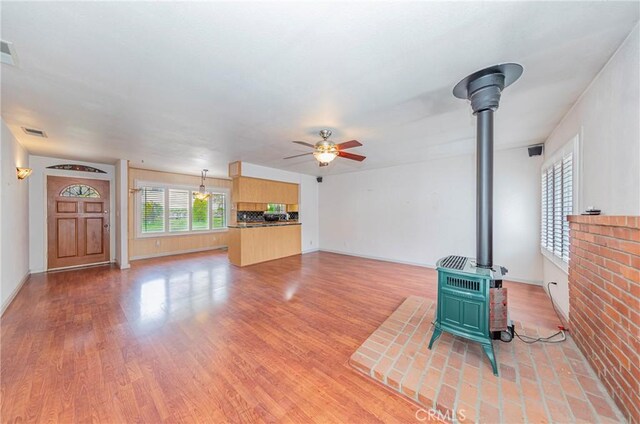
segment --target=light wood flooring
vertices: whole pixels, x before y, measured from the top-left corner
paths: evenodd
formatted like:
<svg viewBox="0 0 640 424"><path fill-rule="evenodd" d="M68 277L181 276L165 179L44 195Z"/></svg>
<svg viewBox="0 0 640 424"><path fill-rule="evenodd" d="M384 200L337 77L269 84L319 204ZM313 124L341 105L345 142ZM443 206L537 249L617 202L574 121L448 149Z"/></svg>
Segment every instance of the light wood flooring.
<svg viewBox="0 0 640 424"><path fill-rule="evenodd" d="M415 422L416 407L358 374L347 365L348 358L409 294L436 299L436 272L430 269L326 253L310 253L239 269L229 264L225 250L133 262L132 269L121 271L111 266L33 275L1 318L1 413L3 422L217 422ZM548 298L541 287L508 283L511 317L538 327L558 324Z"/></svg>

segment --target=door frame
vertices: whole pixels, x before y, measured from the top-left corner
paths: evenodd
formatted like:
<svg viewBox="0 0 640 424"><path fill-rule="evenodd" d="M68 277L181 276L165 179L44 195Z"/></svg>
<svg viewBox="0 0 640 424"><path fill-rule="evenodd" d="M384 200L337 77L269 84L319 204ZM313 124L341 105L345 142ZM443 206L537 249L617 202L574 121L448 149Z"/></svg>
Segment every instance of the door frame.
<svg viewBox="0 0 640 424"><path fill-rule="evenodd" d="M43 175L43 203L45 211L43 218L44 238L43 248L44 262L44 271L54 270L49 267L48 252L48 242L49 236L48 231L48 209L47 205L48 195L48 177L52 176L70 178L77 178L99 180L108 182L110 186L109 205L109 223L110 227L109 236L109 244L110 250L108 263L114 263L115 259L116 231L112 231L115 229L115 178L108 174L97 174L82 172L57 171L52 169L45 168ZM92 264L67 267L66 269L89 266L94 265ZM58 271L66 268L54 268Z"/></svg>

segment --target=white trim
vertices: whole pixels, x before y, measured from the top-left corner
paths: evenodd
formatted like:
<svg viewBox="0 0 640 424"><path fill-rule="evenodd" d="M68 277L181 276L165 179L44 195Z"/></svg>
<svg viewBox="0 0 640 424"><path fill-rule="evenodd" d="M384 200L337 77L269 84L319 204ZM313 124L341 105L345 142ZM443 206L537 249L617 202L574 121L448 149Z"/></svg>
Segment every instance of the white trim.
<svg viewBox="0 0 640 424"><path fill-rule="evenodd" d="M311 248L313 249L304 250L300 253L303 254L311 253L318 252L321 250L318 248Z"/></svg>
<svg viewBox="0 0 640 424"><path fill-rule="evenodd" d="M432 264L398 260L381 257L358 254L343 251L320 248L318 251L362 258L386 262L415 266L432 269L436 270L436 266ZM542 286L543 282L540 280L532 280L516 278L506 278L503 280L509 281L528 284L533 285Z"/></svg>
<svg viewBox="0 0 640 424"><path fill-rule="evenodd" d="M161 257L178 255L191 253L195 253L207 251L218 250L227 248L226 244L221 246L209 247L176 251L157 253L145 255L141 255L130 258L130 262L131 261Z"/></svg>
<svg viewBox="0 0 640 424"><path fill-rule="evenodd" d="M15 298L26 282L29 278L31 274L31 272L27 272L23 277L20 282L12 292L1 307L0 315L1 317L8 308Z"/></svg>
<svg viewBox="0 0 640 424"><path fill-rule="evenodd" d="M229 188L215 187L207 191L213 194L225 194L225 219L226 227L204 230L191 230L192 220L191 212L192 208L192 198L189 204L189 230L169 232L168 227L168 220L169 210L168 206L169 200L169 195L168 190L172 189L177 190L187 190L191 192L197 191L191 185L169 184L162 182L134 179L134 188L137 189L147 186L165 189L165 203L164 207L165 221L165 228L163 232L149 233L143 234L141 229L140 208L140 202L137 196L139 192L135 192L133 201L134 205L134 215L135 239L140 239L162 237L195 235L216 233L228 231L231 213L231 192ZM212 225L211 208L209 204L209 225Z"/></svg>

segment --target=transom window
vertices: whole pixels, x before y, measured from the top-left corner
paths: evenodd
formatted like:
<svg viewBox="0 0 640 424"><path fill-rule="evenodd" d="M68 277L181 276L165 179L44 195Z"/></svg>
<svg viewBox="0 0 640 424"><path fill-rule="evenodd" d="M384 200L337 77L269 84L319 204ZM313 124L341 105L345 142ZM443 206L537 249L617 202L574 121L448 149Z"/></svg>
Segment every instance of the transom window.
<svg viewBox="0 0 640 424"><path fill-rule="evenodd" d="M154 184L145 184L138 187L140 189L139 194L136 198L139 236L152 235L160 235L194 233L218 230L227 228L229 194L227 190L214 188L207 199L199 199L194 196L197 192L192 189Z"/></svg>
<svg viewBox="0 0 640 424"><path fill-rule="evenodd" d="M72 197L95 198L101 198L100 194L97 190L90 186L82 184L75 184L65 187L60 193L60 197Z"/></svg>

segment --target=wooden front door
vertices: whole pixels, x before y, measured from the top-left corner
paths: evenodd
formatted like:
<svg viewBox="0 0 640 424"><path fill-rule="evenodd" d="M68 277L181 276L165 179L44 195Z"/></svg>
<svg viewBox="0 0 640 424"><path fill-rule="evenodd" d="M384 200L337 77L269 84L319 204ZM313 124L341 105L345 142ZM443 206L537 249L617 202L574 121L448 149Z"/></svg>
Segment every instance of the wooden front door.
<svg viewBox="0 0 640 424"><path fill-rule="evenodd" d="M47 200L48 216L47 220L48 234L48 269L68 267L106 262L110 260L109 214L110 196L110 181L67 177L47 176Z"/></svg>

